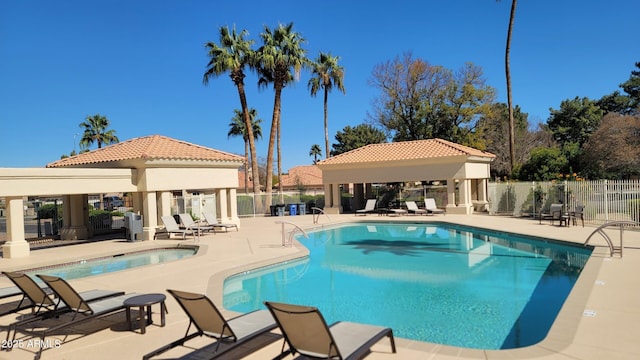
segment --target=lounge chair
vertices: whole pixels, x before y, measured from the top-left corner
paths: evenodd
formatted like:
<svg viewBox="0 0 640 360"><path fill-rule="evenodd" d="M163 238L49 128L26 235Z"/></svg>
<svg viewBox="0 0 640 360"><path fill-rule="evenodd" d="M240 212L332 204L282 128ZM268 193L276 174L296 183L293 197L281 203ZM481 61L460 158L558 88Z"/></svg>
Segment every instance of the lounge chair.
<svg viewBox="0 0 640 360"><path fill-rule="evenodd" d="M435 201L435 199L431 198L425 198L425 210L430 214L447 214L444 210L437 208Z"/></svg>
<svg viewBox="0 0 640 360"><path fill-rule="evenodd" d="M63 322L57 325L33 331L23 330L28 333L36 334L40 336L39 344L45 344L45 339L48 334L57 332L59 330L86 321L91 320L120 311L125 309L124 301L129 298L138 295L134 293L126 294L104 298L100 300L89 301L84 298L69 284L63 279L58 277L45 275L36 275L43 281L44 281L55 294L65 305L65 312L73 314L70 319ZM11 342L14 342L18 331L17 327L39 320L41 318L33 318L21 321L13 327L14 334ZM35 358L40 358L40 354L44 349L41 347ZM10 337L8 333L7 339Z"/></svg>
<svg viewBox="0 0 640 360"><path fill-rule="evenodd" d="M396 352L395 344L392 329L378 326L348 322L337 322L328 327L319 309L313 307L270 302L264 302L275 319L282 332L285 341L289 348L285 352L283 344L282 354L273 359L281 359L290 354L294 355L298 353L311 358L324 359L360 359L369 353L372 346L385 336L389 338L392 352Z"/></svg>
<svg viewBox="0 0 640 360"><path fill-rule="evenodd" d="M181 222L186 229L189 229L195 232L196 231L199 233L205 232L213 230L213 226L207 225L199 225L201 224L195 222L191 216L190 214L182 213L179 216Z"/></svg>
<svg viewBox="0 0 640 360"><path fill-rule="evenodd" d="M406 201L405 203L407 207L407 209L409 213L418 214L427 214L427 210L418 208L417 203L416 205L415 201Z"/></svg>
<svg viewBox="0 0 640 360"><path fill-rule="evenodd" d="M194 231L190 229L181 229L175 220L172 216L161 216L161 220L164 225L164 230L157 231L154 236L154 241L158 235L163 234L168 234L169 237L172 234L181 234L183 240L185 239L187 234L194 234Z"/></svg>
<svg viewBox="0 0 640 360"><path fill-rule="evenodd" d="M17 272L1 272L14 283L22 296L22 298L15 309L0 313L0 316L31 308L33 317L52 311L56 311L60 312L66 309L65 304L60 304L60 299L53 299L50 295L53 291L47 287L42 287L36 283L33 279L26 274ZM108 290L91 290L79 293L84 301L93 301L109 297L118 296L125 293Z"/></svg>
<svg viewBox="0 0 640 360"><path fill-rule="evenodd" d="M368 199L366 203L365 208L363 209L356 210L356 215L361 214L367 215L366 214L374 211L375 210L376 202L377 202L376 199Z"/></svg>
<svg viewBox="0 0 640 360"><path fill-rule="evenodd" d="M260 335L275 329L277 326L274 320L267 310L261 310L252 312L227 320L222 315L218 309L209 298L204 295L175 290L167 290L177 301L188 316L190 320L186 333L183 337L151 352L143 356L145 360L165 352L175 347L183 345L187 341L200 336L207 336L217 340L215 352L218 352L220 344L224 342L233 344L215 355L217 356L228 350ZM197 331L189 335L192 323Z"/></svg>
<svg viewBox="0 0 640 360"><path fill-rule="evenodd" d="M231 223L224 223L218 222L216 218L213 213L205 212L203 215L207 224L215 229L216 228L224 228L226 233L230 228L235 228L238 232L238 228L237 224Z"/></svg>

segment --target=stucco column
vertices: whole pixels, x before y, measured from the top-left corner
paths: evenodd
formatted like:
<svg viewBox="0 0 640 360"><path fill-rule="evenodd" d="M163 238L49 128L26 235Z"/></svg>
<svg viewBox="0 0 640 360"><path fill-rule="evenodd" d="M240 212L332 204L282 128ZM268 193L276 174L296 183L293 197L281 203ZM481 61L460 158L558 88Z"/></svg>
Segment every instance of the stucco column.
<svg viewBox="0 0 640 360"><path fill-rule="evenodd" d="M235 223L238 227L239 230L240 226L240 220L238 216L237 201L237 190L234 188L229 188L231 189L227 189L228 194L229 214L229 221Z"/></svg>
<svg viewBox="0 0 640 360"><path fill-rule="evenodd" d="M142 202L142 215L143 229L142 240L150 240L154 238L156 231L158 218L157 217L157 193L152 191L150 192L144 192Z"/></svg>
<svg viewBox="0 0 640 360"><path fill-rule="evenodd" d="M456 208L456 184L455 179L448 179L447 182L447 200L446 211L449 212Z"/></svg>
<svg viewBox="0 0 640 360"><path fill-rule="evenodd" d="M220 189L216 190L216 198L217 202L216 206L219 218L223 220L227 221L228 217L228 201L227 193L226 189Z"/></svg>
<svg viewBox="0 0 640 360"><path fill-rule="evenodd" d="M361 209L364 207L365 201L368 197L366 195L364 190L365 188L365 184L361 183L358 183L354 184L354 201L353 205L354 209Z"/></svg>
<svg viewBox="0 0 640 360"><path fill-rule="evenodd" d="M157 205L158 209L157 213L158 219L163 216L168 216L172 215L171 212L171 199L172 195L170 192L164 191L165 192L160 192L158 196L158 203Z"/></svg>
<svg viewBox="0 0 640 360"><path fill-rule="evenodd" d="M30 248L28 243L25 238L24 225L24 206L22 197L6 197L6 220L7 242L2 246L3 254L3 258L16 258L29 256L30 252Z"/></svg>
<svg viewBox="0 0 640 360"><path fill-rule="evenodd" d="M476 189L477 199L474 200L476 210L481 211L488 211L488 204L487 191L488 179L476 179Z"/></svg>
<svg viewBox="0 0 640 360"><path fill-rule="evenodd" d="M460 198L458 206L460 208L462 208L462 214L469 214L473 213L473 205L471 201L471 179L462 179L459 183L459 194Z"/></svg>
<svg viewBox="0 0 640 360"><path fill-rule="evenodd" d="M63 226L60 232L61 240L74 240L87 239L93 235L88 224L89 224L88 207L88 195L79 194L81 195L70 195L64 198L63 211Z"/></svg>

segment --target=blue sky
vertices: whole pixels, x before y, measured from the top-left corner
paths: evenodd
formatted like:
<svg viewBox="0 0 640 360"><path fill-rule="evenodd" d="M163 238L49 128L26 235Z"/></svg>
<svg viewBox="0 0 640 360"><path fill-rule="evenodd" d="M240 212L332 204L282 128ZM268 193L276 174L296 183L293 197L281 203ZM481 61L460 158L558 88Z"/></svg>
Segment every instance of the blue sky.
<svg viewBox="0 0 640 360"><path fill-rule="evenodd" d="M208 60L204 46L205 41L218 41L218 27L226 25L248 30L257 47L265 25L294 22L294 29L302 34L309 57L315 58L320 50L342 57L340 63L345 69L346 96L334 90L329 96L329 133L331 142L338 130L363 123L378 92L367 84L374 66L408 52L433 64L456 70L469 61L482 68L488 84L497 89L497 100L506 103L504 53L510 5L509 0L407 1L261 1L115 0L91 1L9 0L0 2L0 167L41 167L74 150L81 135L80 123L89 115L98 113L107 116L121 141L147 135L158 134L241 155L245 152L241 138L226 138L233 110L240 107L236 89L226 74L203 86L202 77ZM546 122L550 108L558 109L562 100L585 96L595 100L618 89L618 85L627 80L640 56L638 43L640 2L633 0L594 1L590 0L519 0L512 43L511 62L514 101L535 122ZM307 86L310 73L302 73L300 81L282 92L282 138L283 170L313 162L308 153L312 144L324 145L322 96L311 98ZM266 158L273 99L273 88L258 90L256 76L250 73L246 79L248 101L263 120L263 139L258 141L258 157Z"/></svg>

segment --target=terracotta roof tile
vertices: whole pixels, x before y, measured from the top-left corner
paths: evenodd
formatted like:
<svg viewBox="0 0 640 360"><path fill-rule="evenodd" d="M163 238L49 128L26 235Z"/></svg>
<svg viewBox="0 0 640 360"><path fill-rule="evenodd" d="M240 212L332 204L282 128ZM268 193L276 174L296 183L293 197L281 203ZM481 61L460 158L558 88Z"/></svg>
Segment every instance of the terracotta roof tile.
<svg viewBox="0 0 640 360"><path fill-rule="evenodd" d="M63 159L47 164L47 168L96 164L137 159L162 159L185 160L226 161L234 161L243 162L243 157L233 154L201 146L159 135L150 135L150 136L135 138L71 157Z"/></svg>
<svg viewBox="0 0 640 360"><path fill-rule="evenodd" d="M318 165L351 164L360 163L383 162L430 158L436 158L458 156L473 156L494 158L496 156L490 153L444 140L437 138L433 139L398 142L374 144L370 144L330 158L319 162Z"/></svg>
<svg viewBox="0 0 640 360"><path fill-rule="evenodd" d="M284 174L281 178L282 183L283 187L295 187L301 184L307 186L312 186L321 187L323 183L322 182L322 172L317 166L313 165L309 165L307 166L300 166L294 167L290 169L288 174Z"/></svg>

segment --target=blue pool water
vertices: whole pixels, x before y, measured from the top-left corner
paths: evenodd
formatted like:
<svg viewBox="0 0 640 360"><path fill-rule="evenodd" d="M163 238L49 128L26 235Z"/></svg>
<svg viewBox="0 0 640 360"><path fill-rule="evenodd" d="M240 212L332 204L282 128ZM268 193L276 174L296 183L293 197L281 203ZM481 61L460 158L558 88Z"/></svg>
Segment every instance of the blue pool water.
<svg viewBox="0 0 640 360"><path fill-rule="evenodd" d="M30 275L42 274L55 276L64 278L66 280L81 278L143 266L178 260L186 257L193 256L198 249L194 247L192 248L169 248L149 250L93 259L82 260L71 263L52 266L48 267L26 270L24 272Z"/></svg>
<svg viewBox="0 0 640 360"><path fill-rule="evenodd" d="M297 239L311 250L308 258L247 272L226 279L224 286L224 307L245 313L262 307L265 300L318 306L329 323L342 320L360 322L391 327L396 336L423 341L477 349L509 349L535 344L544 338L591 253L591 248L566 245L554 241L443 223L432 224L416 223L356 223L309 233L309 239Z"/></svg>

